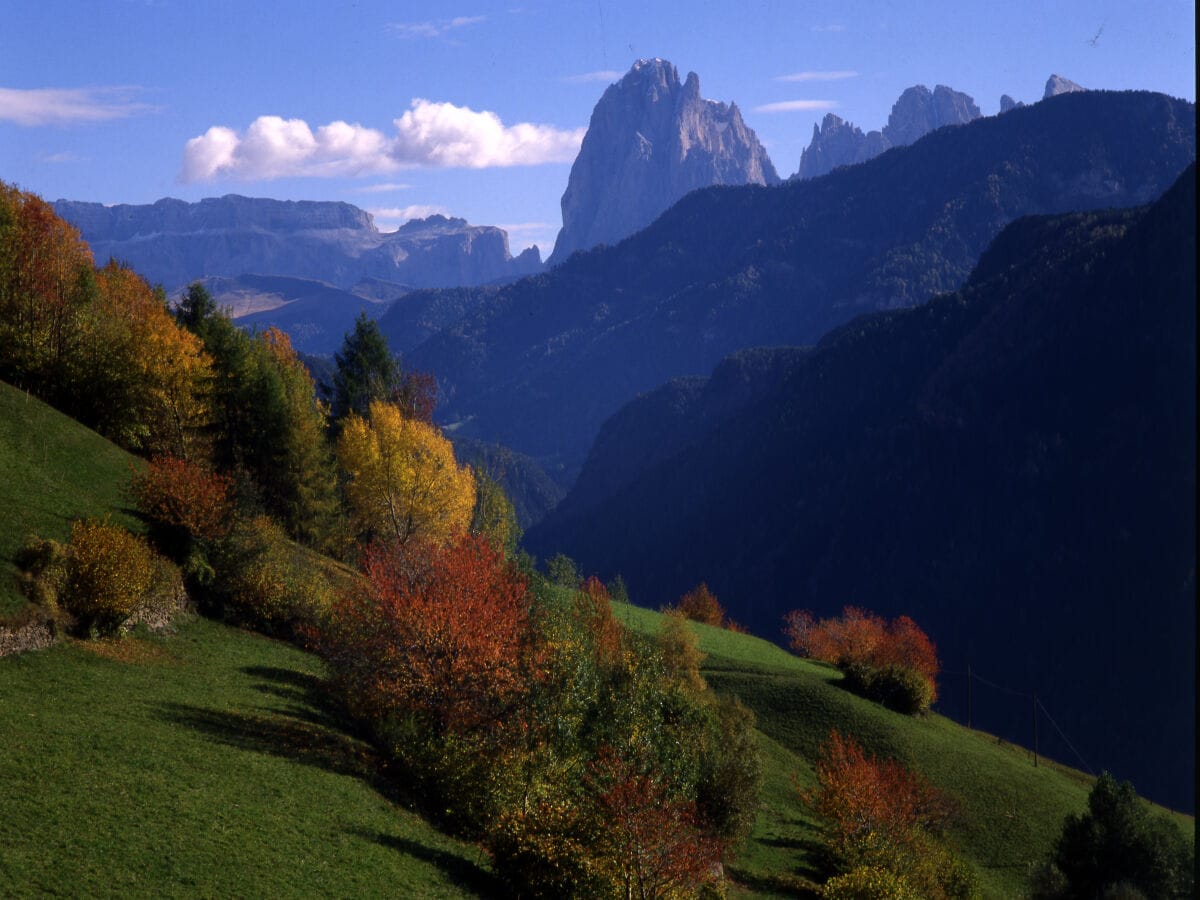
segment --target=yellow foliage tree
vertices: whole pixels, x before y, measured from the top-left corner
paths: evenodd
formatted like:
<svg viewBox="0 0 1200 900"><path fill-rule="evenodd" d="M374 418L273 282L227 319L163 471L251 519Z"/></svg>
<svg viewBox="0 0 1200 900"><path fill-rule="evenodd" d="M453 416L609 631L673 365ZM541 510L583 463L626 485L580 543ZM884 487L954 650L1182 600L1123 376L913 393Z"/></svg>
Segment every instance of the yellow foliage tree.
<svg viewBox="0 0 1200 900"><path fill-rule="evenodd" d="M132 270L111 262L96 273L98 295L85 324L81 374L93 384L105 384L103 418L120 443L155 454L167 454L186 459L203 458L203 431L209 420L208 394L213 375L210 360L197 337L179 326L146 282Z"/></svg>
<svg viewBox="0 0 1200 900"><path fill-rule="evenodd" d="M350 479L345 492L359 525L381 537L394 538L402 543L416 537L440 543L467 530L471 521L476 492L475 480L469 467L457 465L450 442L434 426L403 416L398 406L376 400L370 404L368 421L353 414L347 417L337 447L337 460Z"/></svg>

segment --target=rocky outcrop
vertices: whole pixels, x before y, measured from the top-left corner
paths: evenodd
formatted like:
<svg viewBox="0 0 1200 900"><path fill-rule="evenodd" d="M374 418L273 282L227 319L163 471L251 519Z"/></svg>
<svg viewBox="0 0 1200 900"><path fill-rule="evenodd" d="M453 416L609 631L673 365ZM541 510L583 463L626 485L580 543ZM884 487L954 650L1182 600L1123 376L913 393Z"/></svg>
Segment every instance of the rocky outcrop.
<svg viewBox="0 0 1200 900"><path fill-rule="evenodd" d="M924 85L917 85L904 91L892 108L888 123L883 129L883 136L891 147L910 144L940 127L964 124L982 116L971 96L942 85L937 85L931 93Z"/></svg>
<svg viewBox="0 0 1200 900"><path fill-rule="evenodd" d="M555 265L576 251L604 243L612 244L643 228L690 191L711 185L774 184L780 179L753 131L746 126L736 105L702 99L698 76L690 72L683 84L674 65L662 59L639 60L621 80L608 88L596 106L561 202L563 225L548 264Z"/></svg>
<svg viewBox="0 0 1200 900"><path fill-rule="evenodd" d="M379 232L369 212L341 202L297 202L229 195L190 203L168 198L149 205L105 205L61 200L54 204L56 213L79 228L99 262L113 257L127 262L153 283L161 283L171 292L195 280L211 276L276 275L312 279L347 288L368 277L419 287L476 285L539 271L542 267L536 249L514 259L509 252L507 233L494 226L470 226L465 220L437 215L410 221L393 233Z"/></svg>
<svg viewBox="0 0 1200 900"><path fill-rule="evenodd" d="M1026 105L1024 102L1016 100L1007 94L1003 94L1000 98L999 109L1000 113L1005 113L1015 109L1023 107Z"/></svg>
<svg viewBox="0 0 1200 900"><path fill-rule="evenodd" d="M797 177L802 179L818 177L840 166L864 162L892 147L910 144L932 131L943 126L964 124L982 116L971 96L939 84L932 92L922 84L904 91L892 108L887 125L880 131L863 132L855 126L832 114L827 114L820 128L814 126L813 138L808 148L803 151Z"/></svg>
<svg viewBox="0 0 1200 900"><path fill-rule="evenodd" d="M814 125L813 136L808 148L803 151L798 174L798 178L812 178L826 173L839 166L863 162L883 152L889 146L880 131L874 131L864 134L859 128L831 113L826 115L820 126Z"/></svg>
<svg viewBox="0 0 1200 900"><path fill-rule="evenodd" d="M1051 97L1066 93L1085 91L1086 89L1076 83L1057 74L1052 74L1047 80L1043 96L1043 100Z"/></svg>

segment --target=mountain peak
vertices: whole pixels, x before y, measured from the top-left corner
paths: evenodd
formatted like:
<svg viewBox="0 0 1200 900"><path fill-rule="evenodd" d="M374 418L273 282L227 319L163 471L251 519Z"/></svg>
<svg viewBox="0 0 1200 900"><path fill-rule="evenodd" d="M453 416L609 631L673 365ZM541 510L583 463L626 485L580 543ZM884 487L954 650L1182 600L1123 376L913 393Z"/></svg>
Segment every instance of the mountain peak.
<svg viewBox="0 0 1200 900"><path fill-rule="evenodd" d="M562 198L563 226L549 261L552 266L566 259L571 253L603 243L614 243L643 228L691 190L718 184L774 184L780 179L753 131L746 126L736 105L702 99L698 74L690 72L682 85L676 67L666 59L639 59L620 81L608 87L594 108L589 127Z"/></svg>
<svg viewBox="0 0 1200 900"><path fill-rule="evenodd" d="M1047 99L1051 97L1066 93L1085 91L1086 89L1074 82L1064 77L1057 74L1052 74L1048 79L1046 83L1043 99Z"/></svg>
<svg viewBox="0 0 1200 900"><path fill-rule="evenodd" d="M840 166L863 162L892 147L910 144L937 128L968 123L982 115L972 97L944 85L936 85L932 91L922 83L905 89L893 106L886 126L880 131L872 131L865 134L856 126L831 113L826 115L819 129L815 127L810 146L803 151L797 177L802 179L818 177Z"/></svg>

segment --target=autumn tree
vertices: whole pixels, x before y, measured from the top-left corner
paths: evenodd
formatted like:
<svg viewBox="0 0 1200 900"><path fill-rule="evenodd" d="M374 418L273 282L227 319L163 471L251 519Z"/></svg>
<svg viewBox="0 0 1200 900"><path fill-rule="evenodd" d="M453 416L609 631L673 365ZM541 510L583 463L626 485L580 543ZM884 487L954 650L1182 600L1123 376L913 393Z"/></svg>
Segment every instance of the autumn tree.
<svg viewBox="0 0 1200 900"><path fill-rule="evenodd" d="M315 385L285 334L277 329L248 335L218 309L200 283L191 285L177 312L177 319L201 339L213 363L211 443L215 466L237 478L243 499L254 501L279 520L293 537L326 550L334 550L339 505L336 494L336 470L325 440L326 412L316 397Z"/></svg>
<svg viewBox="0 0 1200 900"><path fill-rule="evenodd" d="M689 625L687 619L681 610L670 610L662 616L658 638L658 646L663 659L666 680L671 683L697 693L703 692L707 686L699 671L705 655L700 651L697 637Z"/></svg>
<svg viewBox="0 0 1200 900"><path fill-rule="evenodd" d="M179 536L213 543L224 535L232 524L233 510L230 480L202 464L171 456L153 457L143 469L135 470L131 479L131 492L139 511L155 525L178 532Z"/></svg>
<svg viewBox="0 0 1200 900"><path fill-rule="evenodd" d="M706 583L702 582L679 599L677 607L682 614L691 620L718 627L723 625L725 618L725 613L716 597L708 587Z"/></svg>
<svg viewBox="0 0 1200 900"><path fill-rule="evenodd" d="M598 864L616 886L619 896L642 899L695 897L702 887L717 881L723 846L721 840L701 829L694 801L673 797L659 778L640 769L606 746L590 766L589 783L597 813L603 825L595 850Z"/></svg>
<svg viewBox="0 0 1200 900"><path fill-rule="evenodd" d="M522 688L521 665L528 628L525 582L485 540L462 533L450 543L397 545L393 542L376 542L365 553L363 590L339 603L333 610L326 655L358 712L377 717L413 715L438 734L459 733L496 724Z"/></svg>
<svg viewBox="0 0 1200 900"><path fill-rule="evenodd" d="M785 631L792 649L803 655L836 664L846 675L848 687L899 711L913 713L925 710L937 699L936 680L940 670L935 645L911 618L902 615L889 623L881 617L854 607L846 607L841 617L816 620L809 611L793 611L785 616Z"/></svg>
<svg viewBox="0 0 1200 900"><path fill-rule="evenodd" d="M73 398L70 368L80 336L80 311L92 302L95 292L92 253L76 229L57 216L50 205L38 197L0 182L0 376L69 411Z"/></svg>
<svg viewBox="0 0 1200 900"><path fill-rule="evenodd" d="M180 327L152 288L132 270L111 261L96 273L97 297L83 318L77 364L81 384L86 386L79 396L91 406L85 419L101 422L100 430L122 445L151 454L166 454L184 458L207 457L206 430L210 417L209 396L213 374L210 360L197 336Z"/></svg>
<svg viewBox="0 0 1200 900"><path fill-rule="evenodd" d="M827 823L826 842L833 857L844 872L856 872L876 868L892 873L910 894L935 899L978 896L978 887L970 870L950 852L941 839L953 811L949 801L930 783L895 760L881 760L867 754L853 738L841 734L835 729L822 747L816 764L817 788L802 796Z"/></svg>
<svg viewBox="0 0 1200 900"><path fill-rule="evenodd" d="M456 464L451 443L433 426L404 416L395 405L373 400L369 409L369 420L350 413L337 443L337 460L348 476L346 495L361 530L403 544L416 537L431 542L445 542L468 529L476 499L475 481L470 469Z"/></svg>

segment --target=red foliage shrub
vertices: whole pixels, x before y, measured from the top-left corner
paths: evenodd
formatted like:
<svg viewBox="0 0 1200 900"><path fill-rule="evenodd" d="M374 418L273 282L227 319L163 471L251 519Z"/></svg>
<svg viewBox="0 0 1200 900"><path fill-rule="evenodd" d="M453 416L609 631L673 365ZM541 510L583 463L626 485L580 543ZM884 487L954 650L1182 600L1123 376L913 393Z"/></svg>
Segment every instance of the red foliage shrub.
<svg viewBox="0 0 1200 900"><path fill-rule="evenodd" d="M390 400L400 408L405 416L429 424L433 424L433 416L437 403L437 382L432 374L424 372L406 372L401 375L398 386L393 390Z"/></svg>
<svg viewBox="0 0 1200 900"><path fill-rule="evenodd" d="M724 843L700 829L695 803L671 798L658 780L637 770L609 748L603 748L590 766L589 785L603 829L599 849L599 862L622 896L647 898L695 896L701 887L717 880Z"/></svg>
<svg viewBox="0 0 1200 900"><path fill-rule="evenodd" d="M836 854L851 865L873 864L897 850L910 846L919 832L936 833L949 820L950 808L945 798L924 779L894 760L879 760L866 754L853 738L842 736L835 728L821 750L816 767L818 787L804 798L831 824L830 845Z"/></svg>
<svg viewBox="0 0 1200 900"><path fill-rule="evenodd" d="M678 608L685 616L691 620L718 627L724 625L725 613L715 595L711 592L706 583L702 583L683 595L678 602Z"/></svg>
<svg viewBox="0 0 1200 900"><path fill-rule="evenodd" d="M459 733L496 724L522 688L522 662L529 632L525 580L482 538L464 535L448 546L410 543L403 548L378 542L366 550L364 587L335 604L319 643L357 712L376 718L415 713L439 733Z"/></svg>
<svg viewBox="0 0 1200 900"><path fill-rule="evenodd" d="M854 876L830 881L822 895L830 897L867 896L854 891L855 886L896 889L899 893L878 892L869 896L899 896L946 900L982 896L975 874L940 839L955 810L949 800L921 776L893 760L880 760L867 755L853 739L833 731L819 753L816 768L818 786L803 797L829 822L825 840L840 867Z"/></svg>
<svg viewBox="0 0 1200 900"><path fill-rule="evenodd" d="M130 487L139 511L155 522L184 530L193 537L203 540L214 540L227 533L232 520L231 485L229 479L203 466L172 456L160 456L151 460L143 472L134 472Z"/></svg>
<svg viewBox="0 0 1200 900"><path fill-rule="evenodd" d="M815 620L809 611L793 611L785 616L785 631L793 650L808 657L834 663L840 667L865 666L875 670L895 668L913 670L929 683L931 699L936 699L936 680L940 669L934 644L918 625L908 616L900 616L889 624L881 617L854 607L846 607L841 618Z"/></svg>
<svg viewBox="0 0 1200 900"><path fill-rule="evenodd" d="M584 621L593 638L597 662L603 668L611 669L624 665L626 653L626 628L613 615L608 589L594 576L590 576L582 585L577 595Z"/></svg>

